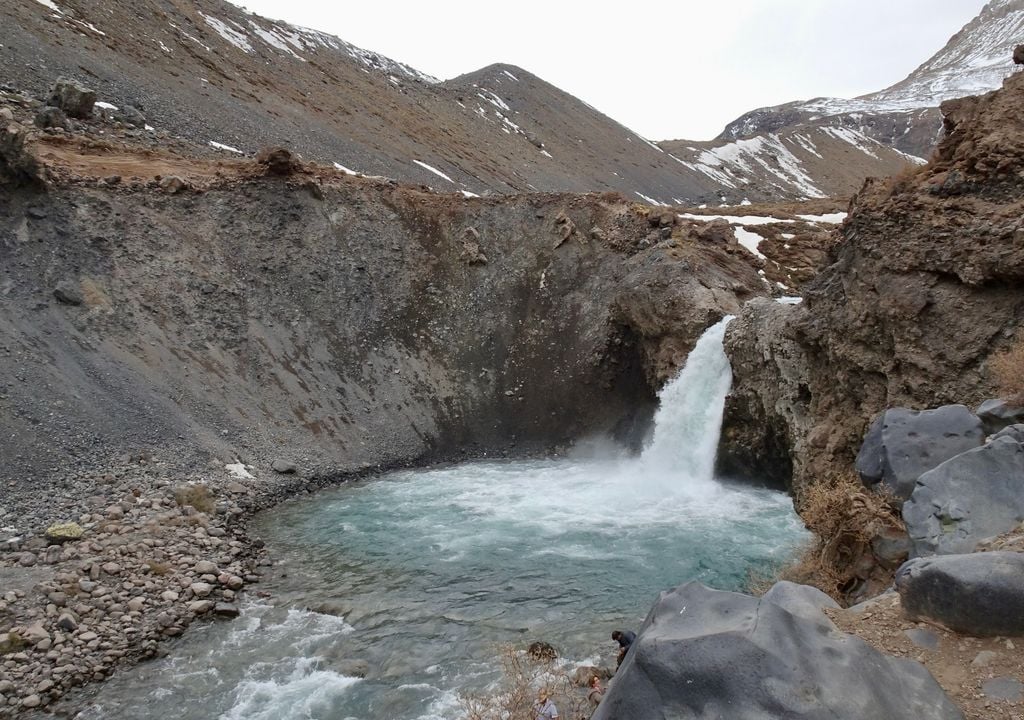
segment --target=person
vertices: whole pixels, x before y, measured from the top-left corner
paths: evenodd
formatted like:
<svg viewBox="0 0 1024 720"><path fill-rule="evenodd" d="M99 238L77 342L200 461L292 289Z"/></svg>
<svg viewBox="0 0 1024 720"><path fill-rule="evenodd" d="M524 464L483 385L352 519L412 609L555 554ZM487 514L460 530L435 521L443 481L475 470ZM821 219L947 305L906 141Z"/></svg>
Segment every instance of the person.
<svg viewBox="0 0 1024 720"><path fill-rule="evenodd" d="M620 666L630 647L636 638L636 634L631 631L626 631L616 630L611 633L612 640L617 641L620 647L617 659L617 668Z"/></svg>
<svg viewBox="0 0 1024 720"><path fill-rule="evenodd" d="M600 703L604 696L604 689L601 684L600 678L596 675L592 675L588 684L589 688L587 697L592 706L596 708Z"/></svg>
<svg viewBox="0 0 1024 720"><path fill-rule="evenodd" d="M558 711L556 707L549 697L549 691L545 688L541 688L538 693L538 699L534 706L535 720L557 720L559 717Z"/></svg>

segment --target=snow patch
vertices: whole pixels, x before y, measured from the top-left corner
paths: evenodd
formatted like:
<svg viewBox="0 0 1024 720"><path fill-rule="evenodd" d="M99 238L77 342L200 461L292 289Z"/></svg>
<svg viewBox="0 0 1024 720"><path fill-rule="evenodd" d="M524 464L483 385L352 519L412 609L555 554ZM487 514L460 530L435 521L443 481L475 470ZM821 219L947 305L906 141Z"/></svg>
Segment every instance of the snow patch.
<svg viewBox="0 0 1024 720"><path fill-rule="evenodd" d="M211 140L208 144L213 148L222 150L241 155L245 154L240 150L231 146L227 145L217 142Z"/></svg>
<svg viewBox="0 0 1024 720"><path fill-rule="evenodd" d="M719 219L723 219L734 225L761 225L775 223L790 223L794 222L793 220L774 218L775 217L752 216L709 215L701 215L689 213L678 214L679 218L708 222Z"/></svg>
<svg viewBox="0 0 1024 720"><path fill-rule="evenodd" d="M289 54L299 60L306 61L291 48L290 42L293 38L278 34L278 29L266 30L251 20L249 24L257 35L270 46Z"/></svg>
<svg viewBox="0 0 1024 720"><path fill-rule="evenodd" d="M60 9L55 3L50 0L35 0L40 4L60 14L64 14Z"/></svg>
<svg viewBox="0 0 1024 720"><path fill-rule="evenodd" d="M503 73L514 81L518 82L519 80L515 75L510 72L506 70L503 70Z"/></svg>
<svg viewBox="0 0 1024 720"><path fill-rule="evenodd" d="M237 48L247 53L252 53L253 49L249 41L249 36L240 28L232 22L231 25L235 25L234 28L219 19L200 12L206 23L218 33L225 40Z"/></svg>
<svg viewBox="0 0 1024 720"><path fill-rule="evenodd" d="M116 111L120 109L118 107L110 103L102 101L96 101L94 104L95 107L111 111Z"/></svg>
<svg viewBox="0 0 1024 720"><path fill-rule="evenodd" d="M759 234L746 230L741 227L733 227L734 235L738 243L760 259L767 259L759 250L759 245L763 238Z"/></svg>
<svg viewBox="0 0 1024 720"><path fill-rule="evenodd" d="M334 162L333 165L335 169L340 171L348 175L356 175L356 172L340 164L341 163Z"/></svg>
<svg viewBox="0 0 1024 720"><path fill-rule="evenodd" d="M225 470L227 471L234 477L240 479L256 479L247 469L243 463L236 463L234 464L225 464Z"/></svg>
<svg viewBox="0 0 1024 720"><path fill-rule="evenodd" d="M647 202L648 204L656 206L666 206L666 204L658 201L638 191L634 191L636 195L637 195Z"/></svg>
<svg viewBox="0 0 1024 720"><path fill-rule="evenodd" d="M777 302L781 304L796 305L802 303L803 299L802 297L792 296L784 296L777 298Z"/></svg>
<svg viewBox="0 0 1024 720"><path fill-rule="evenodd" d="M460 190L464 197L469 198L477 198L481 197L479 195L474 193L467 190Z"/></svg>
<svg viewBox="0 0 1024 720"><path fill-rule="evenodd" d="M419 160L414 159L413 162L427 170L435 174L449 182L455 185L455 183L451 178L441 171Z"/></svg>
<svg viewBox="0 0 1024 720"><path fill-rule="evenodd" d="M840 224L847 218L847 212L838 212L836 213L832 213L820 215L798 215L799 218L808 222L817 223Z"/></svg>
<svg viewBox="0 0 1024 720"><path fill-rule="evenodd" d="M553 156L546 150L542 149L540 150L541 154L553 159Z"/></svg>

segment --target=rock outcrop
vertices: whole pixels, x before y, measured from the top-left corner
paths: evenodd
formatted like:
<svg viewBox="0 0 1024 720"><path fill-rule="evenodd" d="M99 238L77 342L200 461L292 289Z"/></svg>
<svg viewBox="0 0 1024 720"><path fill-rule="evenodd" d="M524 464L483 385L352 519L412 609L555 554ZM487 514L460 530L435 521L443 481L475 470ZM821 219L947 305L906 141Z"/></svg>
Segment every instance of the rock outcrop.
<svg viewBox="0 0 1024 720"><path fill-rule="evenodd" d="M871 419L888 407L928 408L953 403L976 403L995 394L985 363L994 352L1007 348L1024 319L1024 228L1020 219L1024 189L1024 119L1018 111L1024 99L1024 74L1009 78L1001 90L979 97L944 103L945 136L933 161L921 170L890 180L869 181L854 200L829 266L809 285L803 304L791 306L750 305L728 331L726 345L736 379L724 422L723 456L734 460L733 472L775 477L792 462L792 484L798 500L808 483L826 481L849 468Z"/></svg>
<svg viewBox="0 0 1024 720"><path fill-rule="evenodd" d="M751 720L775 716L795 719L887 718L891 720L955 719L963 717L925 668L916 662L883 656L858 638L836 632L823 616L819 619L789 612L772 602L740 594L711 590L697 583L688 583L662 595L648 616L596 713L593 720L658 720L666 718L699 717Z"/></svg>

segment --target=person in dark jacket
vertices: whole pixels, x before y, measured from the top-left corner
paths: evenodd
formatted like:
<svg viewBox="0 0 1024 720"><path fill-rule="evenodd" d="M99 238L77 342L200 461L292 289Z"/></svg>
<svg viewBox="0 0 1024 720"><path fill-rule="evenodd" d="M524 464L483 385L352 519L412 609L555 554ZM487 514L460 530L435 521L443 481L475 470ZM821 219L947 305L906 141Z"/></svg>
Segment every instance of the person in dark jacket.
<svg viewBox="0 0 1024 720"><path fill-rule="evenodd" d="M636 634L631 631L626 631L616 630L611 633L612 640L617 641L620 647L617 659L617 667L620 666L630 647L636 639Z"/></svg>

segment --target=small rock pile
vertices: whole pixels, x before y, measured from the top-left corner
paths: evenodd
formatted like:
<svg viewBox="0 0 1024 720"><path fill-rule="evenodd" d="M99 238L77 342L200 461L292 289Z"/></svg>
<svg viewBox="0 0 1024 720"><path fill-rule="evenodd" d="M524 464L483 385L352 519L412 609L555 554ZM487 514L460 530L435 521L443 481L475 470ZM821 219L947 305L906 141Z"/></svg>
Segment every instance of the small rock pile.
<svg viewBox="0 0 1024 720"><path fill-rule="evenodd" d="M236 617L238 593L248 584L258 580L259 542L247 537L241 523L253 489L233 481L215 489L200 483L177 483L161 478L159 472L141 473L136 469L110 481L106 493L89 499L96 508L70 521L52 525L44 536L7 539L7 552L0 559L0 717L12 717L22 710L49 706L73 687L106 678L118 664L157 655L159 639L180 635L197 617Z"/></svg>

